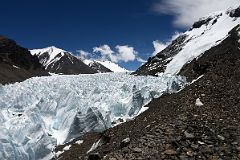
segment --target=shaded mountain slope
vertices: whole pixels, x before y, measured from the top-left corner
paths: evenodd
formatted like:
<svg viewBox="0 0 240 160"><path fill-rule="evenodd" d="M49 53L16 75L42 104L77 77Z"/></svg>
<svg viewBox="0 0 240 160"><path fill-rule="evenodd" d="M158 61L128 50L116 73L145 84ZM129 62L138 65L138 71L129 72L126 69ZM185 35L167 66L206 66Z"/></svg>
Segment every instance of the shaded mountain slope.
<svg viewBox="0 0 240 160"><path fill-rule="evenodd" d="M3 84L17 82L22 81L28 78L35 76L41 76L48 75L48 73L44 70L42 66L39 62L37 57L36 56L32 56L28 50L16 44L16 42L5 37L1 36L0 37L0 83Z"/></svg>
<svg viewBox="0 0 240 160"><path fill-rule="evenodd" d="M147 105L149 109L133 120L122 124L107 130L103 133L99 133L99 137L95 137L95 142L99 141L100 136L100 143L96 149L87 154L86 153L93 145L88 143L93 141L88 140L88 136L82 137L83 143L79 145L71 141L72 147L61 155L59 159L107 159L111 160L130 159L224 159L239 159L240 149L240 91L240 60L239 39L240 27L236 26L229 34L229 36L218 45L205 52L202 56L183 67L179 74L187 76L188 80L193 80L198 78L198 80L191 84L181 91L175 94L166 95L154 100ZM61 146L56 149L60 150L65 146Z"/></svg>

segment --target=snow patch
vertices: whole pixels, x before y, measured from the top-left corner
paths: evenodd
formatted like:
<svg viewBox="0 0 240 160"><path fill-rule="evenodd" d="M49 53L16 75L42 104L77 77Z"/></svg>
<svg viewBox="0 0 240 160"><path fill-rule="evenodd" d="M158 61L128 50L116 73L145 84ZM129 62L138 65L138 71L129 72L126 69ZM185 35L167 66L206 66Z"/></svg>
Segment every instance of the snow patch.
<svg viewBox="0 0 240 160"><path fill-rule="evenodd" d="M21 69L17 66L13 65L14 68Z"/></svg>
<svg viewBox="0 0 240 160"><path fill-rule="evenodd" d="M64 147L63 150L66 151L70 149L71 147L71 145L68 145Z"/></svg>
<svg viewBox="0 0 240 160"><path fill-rule="evenodd" d="M200 98L197 98L195 104L195 105L199 107L203 106L203 104L200 100Z"/></svg>
<svg viewBox="0 0 240 160"><path fill-rule="evenodd" d="M94 150L99 146L100 146L101 139L100 139L96 142L95 142L87 152L88 153Z"/></svg>
<svg viewBox="0 0 240 160"><path fill-rule="evenodd" d="M83 61L86 65L88 65L94 61L86 59Z"/></svg>
<svg viewBox="0 0 240 160"><path fill-rule="evenodd" d="M79 141L74 142L79 145L83 143L85 141L81 140L77 140Z"/></svg>
<svg viewBox="0 0 240 160"><path fill-rule="evenodd" d="M192 84L194 83L203 77L205 75L202 75L197 78L191 81L193 82L189 83Z"/></svg>
<svg viewBox="0 0 240 160"><path fill-rule="evenodd" d="M64 151L59 151L55 153L55 157L59 157L63 152L64 154Z"/></svg>

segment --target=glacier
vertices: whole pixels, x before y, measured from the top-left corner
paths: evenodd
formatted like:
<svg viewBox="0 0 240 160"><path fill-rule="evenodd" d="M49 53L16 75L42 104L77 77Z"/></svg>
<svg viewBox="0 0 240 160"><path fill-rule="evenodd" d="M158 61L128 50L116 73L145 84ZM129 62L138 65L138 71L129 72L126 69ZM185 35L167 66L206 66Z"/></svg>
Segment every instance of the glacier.
<svg viewBox="0 0 240 160"><path fill-rule="evenodd" d="M104 73L106 74L83 75L56 75L45 77L37 77L31 78L23 82L6 85L0 85L0 149L0 159L17 160L51 159L53 156L53 150L56 145L61 144L89 132L94 132L101 131L114 126L114 122L118 122L119 119L127 120L135 117L148 108L143 106L150 102L152 98L158 97L165 93L170 93L177 92L187 84L184 77L165 74L159 75L159 77L143 76L133 76L128 73Z"/></svg>

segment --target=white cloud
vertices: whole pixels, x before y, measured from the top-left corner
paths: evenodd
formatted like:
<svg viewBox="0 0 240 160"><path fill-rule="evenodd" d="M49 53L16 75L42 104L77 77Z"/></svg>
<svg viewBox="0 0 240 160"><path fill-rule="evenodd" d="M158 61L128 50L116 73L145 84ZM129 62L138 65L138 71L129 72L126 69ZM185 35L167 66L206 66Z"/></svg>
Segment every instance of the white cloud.
<svg viewBox="0 0 240 160"><path fill-rule="evenodd" d="M181 32L175 32L172 36L169 41L165 42L162 42L158 40L153 41L152 44L153 42L154 52L153 51L152 56L154 56L158 53L165 49L169 44L171 44L172 41L176 39L176 38L182 34Z"/></svg>
<svg viewBox="0 0 240 160"><path fill-rule="evenodd" d="M141 63L143 64L143 63L147 62L147 61L139 57L137 57L136 60Z"/></svg>
<svg viewBox="0 0 240 160"><path fill-rule="evenodd" d="M101 54L101 58L102 60L106 60L108 59L112 61L113 62L117 62L118 60L116 56L114 55L114 51L111 50L110 46L109 46L105 44L105 45L100 46L98 47L94 47L93 50L94 53L99 53Z"/></svg>
<svg viewBox="0 0 240 160"><path fill-rule="evenodd" d="M130 47L126 45L125 46L121 46L117 45L116 48L117 49L117 53L116 55L118 60L125 61L123 62L134 61L136 58L137 52L135 51L133 47Z"/></svg>
<svg viewBox="0 0 240 160"><path fill-rule="evenodd" d="M105 45L100 46L98 47L94 47L93 50L94 53L100 53L100 59L103 60L109 60L117 63L121 61L126 62L132 61L136 60L140 62L145 62L144 60L139 57L138 58L138 53L133 47L126 45L118 45L115 47L116 51L113 51L109 46L105 44Z"/></svg>
<svg viewBox="0 0 240 160"><path fill-rule="evenodd" d="M79 51L79 55L77 55L79 58L84 59L88 58L88 57L92 54L83 50L77 50L78 53Z"/></svg>
<svg viewBox="0 0 240 160"><path fill-rule="evenodd" d="M112 55L110 54L114 53L108 45L103 45L99 47L94 47L93 50L93 52L100 52L104 55Z"/></svg>
<svg viewBox="0 0 240 160"><path fill-rule="evenodd" d="M174 15L175 17L174 24L179 27L183 27L184 28L189 27L196 21L200 18L210 13L217 11L226 9L230 7L235 7L239 5L240 5L240 1L238 0L170 0L166 1L162 1L154 5L153 8L155 12L162 14Z"/></svg>
<svg viewBox="0 0 240 160"><path fill-rule="evenodd" d="M167 47L167 44L165 43L160 42L159 40L155 40L154 42L153 40L154 52L153 51L152 56L154 56L158 53L160 52Z"/></svg>

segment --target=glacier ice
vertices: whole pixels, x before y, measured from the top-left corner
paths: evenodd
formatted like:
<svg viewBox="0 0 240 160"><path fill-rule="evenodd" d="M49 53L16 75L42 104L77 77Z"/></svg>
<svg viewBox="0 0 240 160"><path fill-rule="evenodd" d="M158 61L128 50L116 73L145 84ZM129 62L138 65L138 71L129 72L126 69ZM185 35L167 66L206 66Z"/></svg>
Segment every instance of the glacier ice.
<svg viewBox="0 0 240 160"><path fill-rule="evenodd" d="M57 144L61 144L71 139L79 136L87 132L100 131L113 126L112 122L117 122L119 118L124 120L132 118L144 111L144 107L153 97L157 97L166 92L170 93L175 92L182 88L186 83L186 79L180 76L164 75L157 77L132 76L126 73L110 73L106 74L84 75L56 75L48 77L34 77L23 82L2 86L0 86L0 154L0 159L14 159L20 160L47 159L52 156L52 150Z"/></svg>

